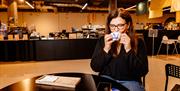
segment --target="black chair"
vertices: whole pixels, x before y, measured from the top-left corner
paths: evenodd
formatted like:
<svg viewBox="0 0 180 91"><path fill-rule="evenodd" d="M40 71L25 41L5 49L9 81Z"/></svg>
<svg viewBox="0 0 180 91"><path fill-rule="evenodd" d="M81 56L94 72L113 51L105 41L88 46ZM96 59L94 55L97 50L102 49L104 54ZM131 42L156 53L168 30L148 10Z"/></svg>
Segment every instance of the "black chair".
<svg viewBox="0 0 180 91"><path fill-rule="evenodd" d="M177 78L180 78L180 66L175 65L171 64L166 64L165 66L166 78L165 87L165 91L167 91L168 83L168 81L169 77L168 79L169 76Z"/></svg>
<svg viewBox="0 0 180 91"><path fill-rule="evenodd" d="M144 87L145 89L145 76L143 76L142 79L142 84Z"/></svg>

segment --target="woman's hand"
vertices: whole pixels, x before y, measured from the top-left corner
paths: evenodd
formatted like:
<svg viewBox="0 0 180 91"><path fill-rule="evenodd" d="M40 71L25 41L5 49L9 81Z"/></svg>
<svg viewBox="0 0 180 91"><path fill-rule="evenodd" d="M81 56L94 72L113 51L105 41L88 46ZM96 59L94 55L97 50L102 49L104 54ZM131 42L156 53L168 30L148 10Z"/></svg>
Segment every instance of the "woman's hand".
<svg viewBox="0 0 180 91"><path fill-rule="evenodd" d="M123 33L121 34L120 43L122 43L123 44L126 51L127 52L129 52L131 49L130 37L125 33Z"/></svg>
<svg viewBox="0 0 180 91"><path fill-rule="evenodd" d="M108 53L111 48L111 44L115 41L112 40L112 35L111 34L107 34L104 36L104 40L105 44L104 48L103 48L106 53Z"/></svg>

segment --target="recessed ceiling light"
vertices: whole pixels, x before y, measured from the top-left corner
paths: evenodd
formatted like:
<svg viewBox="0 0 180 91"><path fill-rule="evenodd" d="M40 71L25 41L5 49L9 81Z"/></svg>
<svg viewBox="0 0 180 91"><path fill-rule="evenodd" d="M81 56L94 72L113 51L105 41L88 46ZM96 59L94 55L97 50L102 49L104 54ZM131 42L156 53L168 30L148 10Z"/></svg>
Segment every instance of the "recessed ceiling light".
<svg viewBox="0 0 180 91"><path fill-rule="evenodd" d="M88 3L84 3L86 4L82 7L82 11L83 10L87 7Z"/></svg>
<svg viewBox="0 0 180 91"><path fill-rule="evenodd" d="M24 2L24 0L19 0L20 2Z"/></svg>
<svg viewBox="0 0 180 91"><path fill-rule="evenodd" d="M25 1L25 3L33 9L34 9L34 5L33 7L29 2Z"/></svg>

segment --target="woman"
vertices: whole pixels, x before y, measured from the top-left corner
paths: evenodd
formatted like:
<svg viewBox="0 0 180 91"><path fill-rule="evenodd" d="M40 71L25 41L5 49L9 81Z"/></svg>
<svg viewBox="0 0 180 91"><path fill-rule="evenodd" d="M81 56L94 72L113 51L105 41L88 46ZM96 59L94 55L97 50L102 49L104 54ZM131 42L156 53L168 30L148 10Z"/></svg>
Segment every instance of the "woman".
<svg viewBox="0 0 180 91"><path fill-rule="evenodd" d="M145 76L148 72L148 63L146 49L143 39L139 38L135 35L135 31L133 29L133 24L131 16L130 16L129 12L122 8L115 10L110 13L107 18L106 29L106 33L104 37L101 37L97 43L96 47L93 54L91 62L91 67L94 71L99 72L99 75L106 78L111 79L119 83L130 90L131 91L144 91L144 87L142 85L141 77ZM118 39L114 40L112 34L112 33L117 32L118 32Z"/></svg>
<svg viewBox="0 0 180 91"><path fill-rule="evenodd" d="M2 23L0 19L0 34L4 35L5 36L6 36L5 33L6 35L7 29L7 28L6 24Z"/></svg>

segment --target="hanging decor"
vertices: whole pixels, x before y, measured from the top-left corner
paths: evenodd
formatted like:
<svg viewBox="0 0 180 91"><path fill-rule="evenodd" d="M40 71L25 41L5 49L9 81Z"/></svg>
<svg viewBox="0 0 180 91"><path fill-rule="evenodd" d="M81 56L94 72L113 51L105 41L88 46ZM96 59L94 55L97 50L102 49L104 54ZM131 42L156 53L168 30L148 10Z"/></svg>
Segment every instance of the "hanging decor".
<svg viewBox="0 0 180 91"><path fill-rule="evenodd" d="M180 11L176 11L176 22L179 23L180 23Z"/></svg>
<svg viewBox="0 0 180 91"><path fill-rule="evenodd" d="M136 14L139 15L148 13L148 6L147 1L143 1L145 2L141 2L136 5Z"/></svg>
<svg viewBox="0 0 180 91"><path fill-rule="evenodd" d="M173 12L180 11L180 0L172 0L171 3L171 12Z"/></svg>
<svg viewBox="0 0 180 91"><path fill-rule="evenodd" d="M149 9L149 18L156 18L164 16L163 15L162 9L158 9L154 10Z"/></svg>

